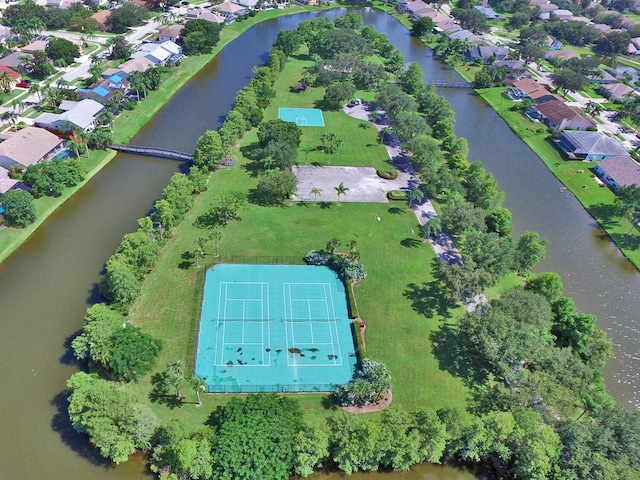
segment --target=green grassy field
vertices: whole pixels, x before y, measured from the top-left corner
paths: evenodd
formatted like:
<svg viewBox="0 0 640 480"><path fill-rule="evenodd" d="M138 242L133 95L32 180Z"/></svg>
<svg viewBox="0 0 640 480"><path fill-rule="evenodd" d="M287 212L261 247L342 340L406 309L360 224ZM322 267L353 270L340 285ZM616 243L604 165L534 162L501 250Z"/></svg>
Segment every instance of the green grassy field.
<svg viewBox="0 0 640 480"><path fill-rule="evenodd" d="M265 207L249 203L242 211L240 220L226 226L220 248L221 255L269 257L279 256L301 258L311 249L323 249L328 240L335 237L343 243L354 239L369 277L355 286L361 316L367 324L367 353L370 358L386 363L392 376L394 401L408 409L426 406L435 408L465 405L466 390L461 381L451 376L433 355L431 335L445 322L455 322L462 309L454 310L443 304L441 287L431 274L435 254L429 245L419 240L416 217L404 202L385 204L336 203L334 193L324 192L317 203L299 202L281 207ZM196 269L188 254L196 237L205 234L193 225L195 219L221 191L248 191L256 186L257 179L251 177L245 168L248 160L239 154L234 167L217 171L212 176L209 190L200 196L195 207L169 241L157 266L144 283L141 295L130 313L130 321L163 340L165 345L158 362L158 373L172 358L183 358L192 364L195 346L204 268ZM341 112L325 112L326 129L344 139L344 146L327 162L325 153L312 151L307 160L336 165L387 165L388 157L383 147L377 144L377 136L373 127L365 127ZM278 95L265 114L265 119L274 118L280 102L292 107L311 107L324 94L321 89L295 94L287 93L307 59L302 57L289 65L277 87ZM228 401L230 395L205 395L203 408L198 409L187 403L178 406L165 397L151 403L162 421L179 416L195 426L201 424L212 410ZM326 395L297 395L310 421L318 421L332 411L327 406ZM304 162L304 144L317 144L324 128L306 127L298 161ZM127 387L139 398L151 398L152 380L148 377ZM256 141L256 132L250 132L243 140L239 152ZM206 263L214 260L214 245L208 245ZM195 400L193 392L186 392L189 403Z"/></svg>

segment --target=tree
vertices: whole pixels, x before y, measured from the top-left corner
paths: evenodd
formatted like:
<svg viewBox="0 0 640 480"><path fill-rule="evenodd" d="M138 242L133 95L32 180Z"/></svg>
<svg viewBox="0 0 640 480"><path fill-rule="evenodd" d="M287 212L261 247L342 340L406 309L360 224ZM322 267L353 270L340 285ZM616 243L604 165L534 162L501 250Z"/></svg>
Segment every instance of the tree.
<svg viewBox="0 0 640 480"><path fill-rule="evenodd" d="M213 228L210 234L210 238L214 241L215 247L215 256L218 257L219 255L219 245L223 238L224 238L224 234L222 230L219 228Z"/></svg>
<svg viewBox="0 0 640 480"><path fill-rule="evenodd" d="M196 19L187 21L181 34L183 39L183 49L184 53L189 55L196 54L202 54L209 53L214 46L218 43L222 26L218 24L201 19Z"/></svg>
<svg viewBox="0 0 640 480"><path fill-rule="evenodd" d="M171 178L169 183L163 191L162 198L168 202L174 215L174 225L193 207L194 202L193 193L194 193L193 184L186 174L176 173Z"/></svg>
<svg viewBox="0 0 640 480"><path fill-rule="evenodd" d="M322 463L329 455L329 440L327 432L322 428L315 425L308 425L296 434L293 448L294 452L293 471L296 475L301 476L305 478L313 473L315 468L322 468Z"/></svg>
<svg viewBox="0 0 640 480"><path fill-rule="evenodd" d="M601 52L607 55L615 56L626 51L631 40L631 37L629 33L620 31L615 31L604 35L599 38L596 43L596 49Z"/></svg>
<svg viewBox="0 0 640 480"><path fill-rule="evenodd" d="M265 174L261 176L256 189L256 195L263 204L270 205L274 205L281 204L285 199L290 198L295 193L298 181L296 175L292 172L288 170L268 170Z"/></svg>
<svg viewBox="0 0 640 480"><path fill-rule="evenodd" d="M178 401L182 399L181 389L185 386L186 382L185 374L186 368L186 362L181 359L174 359L167 362L165 371L163 374L163 385L165 389L174 392Z"/></svg>
<svg viewBox="0 0 640 480"><path fill-rule="evenodd" d="M588 82L587 78L581 73L568 68L562 68L556 71L553 76L555 85L562 90L575 92L582 89Z"/></svg>
<svg viewBox="0 0 640 480"><path fill-rule="evenodd" d="M127 59L131 56L132 50L131 46L123 35L117 35L110 38L107 43L110 53L110 60Z"/></svg>
<svg viewBox="0 0 640 480"><path fill-rule="evenodd" d="M413 23L411 30L411 35L418 37L421 37L428 34L432 33L434 28L434 24L433 20L429 17L423 17Z"/></svg>
<svg viewBox="0 0 640 480"><path fill-rule="evenodd" d="M35 221L37 213L35 208L33 196L29 193L21 190L12 189L3 194L0 200L0 205L2 205L5 211L4 214L8 225L17 228L23 228Z"/></svg>
<svg viewBox="0 0 640 480"><path fill-rule="evenodd" d="M12 89L13 83L13 79L10 74L6 71L2 71L0 74L0 87L3 91L6 94L10 94Z"/></svg>
<svg viewBox="0 0 640 480"><path fill-rule="evenodd" d="M333 254L334 256L335 251L341 244L340 240L336 238L331 238L327 243L326 248L332 256Z"/></svg>
<svg viewBox="0 0 640 480"><path fill-rule="evenodd" d="M95 304L87 310L85 315L82 332L73 340L71 345L75 356L78 360L88 361L90 369L104 369L108 367L110 361L113 344L113 336L116 331L123 328L123 324L124 318L122 314L104 304Z"/></svg>
<svg viewBox="0 0 640 480"><path fill-rule="evenodd" d="M351 82L340 82L338 83L334 83L328 86L323 97L323 101L328 109L338 110L344 102L352 98L357 90Z"/></svg>
<svg viewBox="0 0 640 480"><path fill-rule="evenodd" d="M118 310L124 313L137 295L140 287L140 283L133 269L122 255L112 255L107 262L104 273L101 278L99 288L100 294Z"/></svg>
<svg viewBox="0 0 640 480"><path fill-rule="evenodd" d="M347 187L341 182L338 186L334 187L335 192L336 190L338 200L337 204L340 205L340 198L342 195L346 195L349 190L349 188Z"/></svg>
<svg viewBox="0 0 640 480"><path fill-rule="evenodd" d="M196 221L197 225L204 228L212 228L218 226L226 226L232 220L238 220L241 207L246 203L246 196L240 192L224 192L218 194L214 202L210 207L208 211L201 215Z"/></svg>
<svg viewBox="0 0 640 480"><path fill-rule="evenodd" d="M193 164L198 167L213 170L220 162L224 154L222 143L222 141L218 132L214 130L207 130L205 134L199 137L193 157Z"/></svg>
<svg viewBox="0 0 640 480"><path fill-rule="evenodd" d="M400 112L395 116L393 124L395 131L402 142L409 143L415 138L421 138L422 142L421 147L425 147L429 143L428 136L431 132L431 128L430 128L421 114L417 112L412 112ZM417 147L415 143L412 147Z"/></svg>
<svg viewBox="0 0 640 480"><path fill-rule="evenodd" d="M404 91L411 95L417 95L425 88L424 81L424 73L420 65L416 62L410 64L405 72L401 76L400 80Z"/></svg>
<svg viewBox="0 0 640 480"><path fill-rule="evenodd" d="M318 196L321 196L322 192L322 189L315 187L313 187L310 192L310 194L314 196L314 200L313 202L315 205Z"/></svg>
<svg viewBox="0 0 640 480"><path fill-rule="evenodd" d="M303 429L302 412L296 399L271 394L249 394L245 400L233 398L215 414L215 435L213 439L213 461L215 478L222 480L247 480L257 478L266 478L281 479L288 478L294 464L294 443L297 435Z"/></svg>
<svg viewBox="0 0 640 480"><path fill-rule="evenodd" d="M559 300L563 295L564 287L560 276L555 272L542 272L541 274L535 275L527 280L525 288L545 297L549 303L553 304Z"/></svg>
<svg viewBox="0 0 640 480"><path fill-rule="evenodd" d="M195 260L196 264L196 268L200 268L200 258L204 258L204 253L203 246L207 239L201 237L194 239L194 241L191 253Z"/></svg>
<svg viewBox="0 0 640 480"><path fill-rule="evenodd" d="M268 121L261 125L258 130L258 139L261 146L264 147L271 143L293 145L297 148L300 144L300 140L302 135L302 131L300 127L294 123L277 119Z"/></svg>
<svg viewBox="0 0 640 480"><path fill-rule="evenodd" d="M125 328L117 330L112 337L114 347L111 352L108 366L111 372L111 376L115 379L123 381L134 381L149 372L155 367L156 359L162 348L162 342L145 333L139 328L128 324Z"/></svg>
<svg viewBox="0 0 640 480"><path fill-rule="evenodd" d="M76 58L80 56L79 46L68 40L63 38L53 38L48 43L45 50L48 57L55 62L55 61L60 59L65 61L66 65L71 65Z"/></svg>
<svg viewBox="0 0 640 480"><path fill-rule="evenodd" d="M195 392L197 398L197 402L196 406L198 407L202 406L201 395L202 392L206 391L206 379L195 376L191 381L191 385Z"/></svg>
<svg viewBox="0 0 640 480"><path fill-rule="evenodd" d="M107 20L107 24L112 32L121 34L126 32L130 27L140 25L149 15L147 8L131 2L129 3L122 4L119 8L112 10Z"/></svg>
<svg viewBox="0 0 640 480"><path fill-rule="evenodd" d="M380 424L358 415L352 415L344 411L340 411L328 419L330 437L333 441L330 449L332 458L340 470L349 475L360 470L365 471L376 471L380 463L380 452L378 445L381 434Z"/></svg>
<svg viewBox="0 0 640 480"><path fill-rule="evenodd" d="M515 260L518 270L520 273L529 271L538 263L543 259L546 253L546 246L549 242L545 239L541 239L537 232L525 232L518 241L515 256Z"/></svg>
<svg viewBox="0 0 640 480"><path fill-rule="evenodd" d="M342 140L334 133L326 133L326 132L322 134L321 139L322 147L327 154L330 155L336 154L338 150L343 144Z"/></svg>
<svg viewBox="0 0 640 480"><path fill-rule="evenodd" d="M488 31L489 27L487 19L479 10L472 8L455 8L451 11L451 15L458 20L462 28L469 30L475 33L480 33Z"/></svg>
<svg viewBox="0 0 640 480"><path fill-rule="evenodd" d="M501 207L497 207L486 215L485 220L488 230L496 233L501 236L505 236L511 234L511 227L512 215L509 209Z"/></svg>
<svg viewBox="0 0 640 480"><path fill-rule="evenodd" d="M275 43L272 46L284 52L288 56L292 56L302 43L303 39L297 30L283 30L278 33Z"/></svg>
<svg viewBox="0 0 640 480"><path fill-rule="evenodd" d="M97 448L102 456L111 460L117 464L124 463L136 448L145 451L149 449L151 438L159 424L155 416L147 406L133 403L124 390L115 384L100 379L82 372L77 372L67 381L67 386L72 392L68 398L69 404L68 411L72 426L77 432L87 434L91 443Z"/></svg>

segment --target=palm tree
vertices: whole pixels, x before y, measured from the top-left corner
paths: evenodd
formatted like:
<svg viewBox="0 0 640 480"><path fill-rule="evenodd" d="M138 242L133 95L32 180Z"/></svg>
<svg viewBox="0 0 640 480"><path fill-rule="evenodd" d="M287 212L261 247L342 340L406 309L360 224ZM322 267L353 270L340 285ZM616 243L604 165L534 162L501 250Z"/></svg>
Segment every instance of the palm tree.
<svg viewBox="0 0 640 480"><path fill-rule="evenodd" d="M314 195L314 199L313 203L315 204L316 202L317 196L321 196L322 190L322 189L315 187L311 189L310 194Z"/></svg>
<svg viewBox="0 0 640 480"><path fill-rule="evenodd" d="M13 79L10 74L6 71L2 71L0 74L0 88L7 94L11 93L11 91L13 84Z"/></svg>
<svg viewBox="0 0 640 480"><path fill-rule="evenodd" d="M39 103L40 102L42 101L41 90L40 84L34 82L29 88L29 93L32 94L37 94L38 98Z"/></svg>
<svg viewBox="0 0 640 480"><path fill-rule="evenodd" d="M72 137L67 141L67 145L71 147L74 152L77 159L79 160L79 155L80 147L83 143L73 137Z"/></svg>
<svg viewBox="0 0 640 480"><path fill-rule="evenodd" d="M335 250L339 247L341 243L339 239L335 238L331 238L327 243L326 248L330 253L332 255L334 254Z"/></svg>
<svg viewBox="0 0 640 480"><path fill-rule="evenodd" d="M115 116L109 109L105 109L103 113L100 116L100 118L101 122L105 123L109 126L109 131L112 132L113 130L112 125L114 118L115 120Z"/></svg>
<svg viewBox="0 0 640 480"><path fill-rule="evenodd" d="M223 239L224 235L223 231L222 230L218 228L214 228L211 232L209 236L215 243L215 256L218 257L219 255L219 244L222 239Z"/></svg>
<svg viewBox="0 0 640 480"><path fill-rule="evenodd" d="M201 400L200 393L206 391L206 378L200 378L196 376L191 380L191 384L194 389L196 393L197 398L197 402L196 407L202 406L202 402Z"/></svg>
<svg viewBox="0 0 640 480"><path fill-rule="evenodd" d="M349 190L349 188L345 187L342 181L338 186L334 187L337 193L337 196L338 200L337 205L340 206L340 198L341 196L346 194Z"/></svg>
<svg viewBox="0 0 640 480"><path fill-rule="evenodd" d="M346 245L349 249L350 252L354 252L356 248L357 244L357 241L354 239L350 239L346 244Z"/></svg>
<svg viewBox="0 0 640 480"><path fill-rule="evenodd" d="M4 112L0 115L0 119L4 122L8 120L14 130L16 129L16 123L18 115L15 111L11 111L9 110Z"/></svg>
<svg viewBox="0 0 640 480"><path fill-rule="evenodd" d="M181 400L182 398L180 391L187 381L184 376L186 368L186 362L181 359L173 359L168 362L166 366L166 370L164 374L164 387L168 390L175 391L177 400Z"/></svg>
<svg viewBox="0 0 640 480"><path fill-rule="evenodd" d="M203 244L203 238L199 237L201 238L196 238L194 241L194 245L192 251L192 255L194 256L196 263L196 268L200 268L199 259L204 256Z"/></svg>

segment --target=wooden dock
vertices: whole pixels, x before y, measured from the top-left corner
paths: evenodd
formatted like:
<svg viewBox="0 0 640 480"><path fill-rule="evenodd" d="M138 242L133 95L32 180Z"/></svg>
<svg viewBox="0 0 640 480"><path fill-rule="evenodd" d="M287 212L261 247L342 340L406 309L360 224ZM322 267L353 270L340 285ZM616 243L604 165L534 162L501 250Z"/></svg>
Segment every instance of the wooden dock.
<svg viewBox="0 0 640 480"><path fill-rule="evenodd" d="M110 147L114 150L133 154L179 161L184 161L188 162L192 161L192 155L183 152L167 149L146 147L129 145L113 145Z"/></svg>

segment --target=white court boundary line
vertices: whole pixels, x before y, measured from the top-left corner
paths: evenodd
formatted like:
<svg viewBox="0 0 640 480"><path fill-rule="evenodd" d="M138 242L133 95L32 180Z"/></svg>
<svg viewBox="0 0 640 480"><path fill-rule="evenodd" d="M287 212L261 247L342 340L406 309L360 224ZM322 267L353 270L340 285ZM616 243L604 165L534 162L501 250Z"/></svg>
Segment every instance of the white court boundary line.
<svg viewBox="0 0 640 480"><path fill-rule="evenodd" d="M227 345L231 345L240 347L245 345L250 346L261 345L260 349L262 364L246 364L242 365L234 362L233 367L271 367L271 352L266 352L266 347L269 346L270 340L271 326L268 320L270 318L269 291L269 282L220 282L219 288L217 316L212 321L216 323L216 336L215 343L216 349L214 361L214 366L219 367L226 367L231 366L224 362L224 350ZM231 302L237 302L242 301L242 312L243 318L241 334L242 343L232 342L225 342L226 326L227 322L219 319L227 317L227 305ZM262 321L260 324L261 328L261 342L244 342L246 325L244 321L245 306L247 302L260 302ZM260 298L229 298L229 285L260 285ZM219 324L222 324L222 335L219 334L220 329ZM265 328L267 344L265 344ZM266 309L266 319L265 316L265 307ZM265 362L265 354L267 358Z"/></svg>
<svg viewBox="0 0 640 480"><path fill-rule="evenodd" d="M335 367L343 365L334 302L330 284L327 282L283 282L283 300L286 341L287 357L287 365L294 367ZM313 302L325 303L326 318L331 319L329 330L330 342L316 342L314 341L310 344L305 343L305 346L325 346L330 345L332 353L334 357L333 362L329 363L298 364L296 354L288 353L289 348L297 348L295 344L295 322L287 323L287 320L293 318L293 302L306 302L309 306ZM297 285L317 285L322 286L324 299L314 300L306 298L294 299L291 293L291 287ZM309 324L312 340L313 338L313 323L309 307ZM288 334L291 333L291 342ZM336 346L338 353L336 356ZM308 324L302 322L299 324ZM327 296L327 289L329 293ZM289 300L287 303L287 296Z"/></svg>

